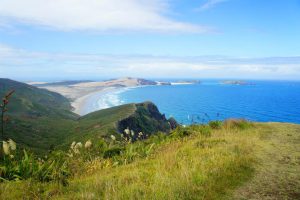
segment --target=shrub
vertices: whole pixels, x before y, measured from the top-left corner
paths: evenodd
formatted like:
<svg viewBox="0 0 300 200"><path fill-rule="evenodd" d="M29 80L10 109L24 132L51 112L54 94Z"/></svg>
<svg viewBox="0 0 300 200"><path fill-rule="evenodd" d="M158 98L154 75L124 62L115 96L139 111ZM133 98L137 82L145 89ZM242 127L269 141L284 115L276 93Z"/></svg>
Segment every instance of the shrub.
<svg viewBox="0 0 300 200"><path fill-rule="evenodd" d="M224 127L227 129L233 129L231 128L241 129L241 130L249 128L253 126L254 125L250 122L244 119L228 119L224 121Z"/></svg>
<svg viewBox="0 0 300 200"><path fill-rule="evenodd" d="M219 120L215 120L217 121L210 121L209 124L210 128L215 129L221 129L223 124L223 122Z"/></svg>
<svg viewBox="0 0 300 200"><path fill-rule="evenodd" d="M209 126L205 125L200 125L199 127L198 125L198 130L196 130L200 132L199 133L203 135L208 137L211 136L211 128Z"/></svg>
<svg viewBox="0 0 300 200"><path fill-rule="evenodd" d="M34 175L34 177L38 180L42 182L46 182L53 181L64 186L68 185L68 178L71 174L69 167L69 163L65 153L58 151L56 151L51 154L47 160L43 161L42 160L38 162L38 168Z"/></svg>
<svg viewBox="0 0 300 200"><path fill-rule="evenodd" d="M105 151L103 157L106 158L112 158L112 157L120 155L121 153L124 149L124 148L117 147L113 147L111 148L110 148L106 150Z"/></svg>
<svg viewBox="0 0 300 200"><path fill-rule="evenodd" d="M95 147L96 151L100 154L102 154L107 150L108 146L104 139L101 139L96 143Z"/></svg>
<svg viewBox="0 0 300 200"><path fill-rule="evenodd" d="M189 129L184 127L178 127L171 133L171 137L174 138L181 138L191 135L192 133L193 132L189 131Z"/></svg>

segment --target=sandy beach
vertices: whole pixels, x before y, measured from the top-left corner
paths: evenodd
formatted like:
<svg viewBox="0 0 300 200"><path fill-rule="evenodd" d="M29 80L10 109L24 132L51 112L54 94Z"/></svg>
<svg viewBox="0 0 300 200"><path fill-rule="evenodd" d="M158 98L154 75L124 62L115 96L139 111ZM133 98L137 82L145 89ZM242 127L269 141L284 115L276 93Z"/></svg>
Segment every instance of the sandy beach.
<svg viewBox="0 0 300 200"><path fill-rule="evenodd" d="M88 94L78 98L71 102L72 107L74 108L73 112L82 116L100 109L104 109L110 107L109 105L103 103L104 100L110 96L112 96L116 98L116 93L118 93L124 89L125 88L119 87L105 87L107 88L98 89L100 90ZM118 105L120 103L118 102L112 102L114 106Z"/></svg>

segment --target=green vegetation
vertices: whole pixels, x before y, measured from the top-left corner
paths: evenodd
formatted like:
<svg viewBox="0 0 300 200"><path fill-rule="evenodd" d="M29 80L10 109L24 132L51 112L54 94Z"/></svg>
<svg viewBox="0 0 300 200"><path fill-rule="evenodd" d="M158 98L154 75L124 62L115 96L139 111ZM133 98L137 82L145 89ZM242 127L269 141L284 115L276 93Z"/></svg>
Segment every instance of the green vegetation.
<svg viewBox="0 0 300 200"><path fill-rule="evenodd" d="M52 117L67 118L67 119L71 118L75 118L78 116L71 112L71 106L68 100L60 94L48 91L49 90L42 89L26 84L8 79L0 79L0 96L4 97L8 91L14 90L15 92L11 98L9 114L12 116L16 116L20 117L20 116L28 118L37 118L43 116Z"/></svg>
<svg viewBox="0 0 300 200"><path fill-rule="evenodd" d="M71 107L68 99L56 93L41 89L22 83L7 79L0 79L0 96L3 97L10 91L15 91L9 100L8 111L5 113L9 120L6 120L5 125L5 138L10 138L17 142L20 146L29 148L38 153L45 153L57 144L63 141L66 137L72 133L72 127L75 121L78 116L70 111Z"/></svg>
<svg viewBox="0 0 300 200"><path fill-rule="evenodd" d="M19 199L26 197L30 199L48 198L55 199L197 199L263 199L267 197L271 199L297 199L300 194L299 182L300 178L299 158L300 146L300 125L274 123L254 124L241 120L228 120L224 125L217 129L213 129L205 125L193 125L185 128L181 127L173 131L168 135L162 133L153 135L147 139L132 143L124 137L111 137L110 142L106 142L102 139L92 140L88 147L75 147L78 142L73 144L63 160L67 162L68 181L65 187L52 181L48 183L32 178L22 181L14 182L12 181L0 184L0 198ZM75 153L77 148L79 149L79 153Z"/></svg>
<svg viewBox="0 0 300 200"><path fill-rule="evenodd" d="M28 154L24 149L23 153L18 153L14 154L6 155L1 159L0 175L0 179L5 182L6 181L16 181L30 179L41 182L48 182L53 181L63 185L67 185L67 179L70 174L68 168L68 162L67 158L64 153L60 152L56 152L49 155L49 158L37 158L32 154Z"/></svg>
<svg viewBox="0 0 300 200"><path fill-rule="evenodd" d="M223 123L223 122L218 120L216 121L211 121L209 122L209 126L213 129L220 129L222 127Z"/></svg>
<svg viewBox="0 0 300 200"><path fill-rule="evenodd" d="M135 133L142 132L149 134L159 131L168 132L177 125L172 121L172 127L164 116L160 114L156 106L150 102L138 104L128 104L91 113L85 116L80 117L70 111L71 107L68 99L56 93L18 82L7 79L0 79L0 96L5 96L8 91L15 90L14 94L10 99L9 108L7 115L11 119L6 122L5 126L6 138L10 138L17 142L19 146L27 148L38 154L45 154L54 149L64 149L68 148L70 143L75 140L82 140L101 138L109 139L111 134L117 134L130 125Z"/></svg>

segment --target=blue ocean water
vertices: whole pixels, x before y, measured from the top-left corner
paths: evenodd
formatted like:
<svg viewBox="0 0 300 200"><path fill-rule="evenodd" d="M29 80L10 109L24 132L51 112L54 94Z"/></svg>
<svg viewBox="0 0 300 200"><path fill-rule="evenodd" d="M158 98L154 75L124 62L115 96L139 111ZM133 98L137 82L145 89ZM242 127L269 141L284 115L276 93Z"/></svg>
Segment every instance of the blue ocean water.
<svg viewBox="0 0 300 200"><path fill-rule="evenodd" d="M179 122L183 124L189 124L194 122L199 123L206 122L210 120L221 120L229 118L244 118L252 121L267 122L285 122L300 123L300 82L276 81L250 81L250 85L231 85L221 84L215 80L207 80L199 84L160 86L153 86L141 87L130 89L118 94L121 103L129 103L136 102L151 101L157 105L160 111L168 117L173 117Z"/></svg>

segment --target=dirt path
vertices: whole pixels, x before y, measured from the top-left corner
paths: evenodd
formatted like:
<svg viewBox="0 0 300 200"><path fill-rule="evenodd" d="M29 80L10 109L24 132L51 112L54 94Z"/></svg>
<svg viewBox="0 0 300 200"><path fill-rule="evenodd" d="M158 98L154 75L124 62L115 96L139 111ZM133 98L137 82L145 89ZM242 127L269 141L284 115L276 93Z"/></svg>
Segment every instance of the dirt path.
<svg viewBox="0 0 300 200"><path fill-rule="evenodd" d="M255 167L256 171L254 177L244 185L235 191L234 196L235 199L271 200L300 199L300 126L298 125L272 123L272 126L266 125L262 125L262 129L264 130L261 135L261 141L259 144L259 149L257 153L258 162ZM263 128L263 126L268 126L268 128Z"/></svg>

